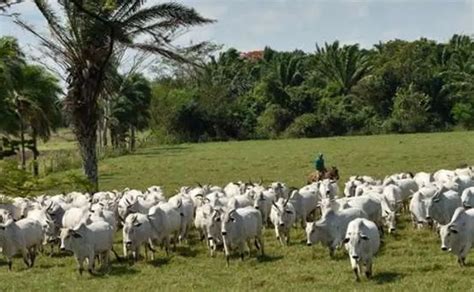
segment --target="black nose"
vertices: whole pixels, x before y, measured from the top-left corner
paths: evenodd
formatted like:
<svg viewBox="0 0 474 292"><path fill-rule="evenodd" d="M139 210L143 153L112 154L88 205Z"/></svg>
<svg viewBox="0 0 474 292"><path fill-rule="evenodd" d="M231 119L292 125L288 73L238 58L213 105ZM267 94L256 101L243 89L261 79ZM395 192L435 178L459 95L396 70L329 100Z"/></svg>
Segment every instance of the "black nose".
<svg viewBox="0 0 474 292"><path fill-rule="evenodd" d="M397 229L394 228L390 228L390 232L393 232Z"/></svg>
<svg viewBox="0 0 474 292"><path fill-rule="evenodd" d="M213 240L213 237L208 237L208 240Z"/></svg>
<svg viewBox="0 0 474 292"><path fill-rule="evenodd" d="M446 251L448 250L448 248L443 246L442 248L441 246L441 250Z"/></svg>
<svg viewBox="0 0 474 292"><path fill-rule="evenodd" d="M226 236L227 233L225 232L220 233L224 236Z"/></svg>
<svg viewBox="0 0 474 292"><path fill-rule="evenodd" d="M308 246L312 246L312 243L308 242L307 245Z"/></svg>
<svg viewBox="0 0 474 292"><path fill-rule="evenodd" d="M431 220L431 217L430 216L426 216L427 221L428 220Z"/></svg>
<svg viewBox="0 0 474 292"><path fill-rule="evenodd" d="M282 223L278 224L282 227L284 226L284 223Z"/></svg>
<svg viewBox="0 0 474 292"><path fill-rule="evenodd" d="M255 209L259 209L259 207L257 206L255 206Z"/></svg>
<svg viewBox="0 0 474 292"><path fill-rule="evenodd" d="M65 251L65 248L63 247L60 248L61 251Z"/></svg>
<svg viewBox="0 0 474 292"><path fill-rule="evenodd" d="M355 255L353 255L352 258L357 260L358 258L359 260L359 256Z"/></svg>

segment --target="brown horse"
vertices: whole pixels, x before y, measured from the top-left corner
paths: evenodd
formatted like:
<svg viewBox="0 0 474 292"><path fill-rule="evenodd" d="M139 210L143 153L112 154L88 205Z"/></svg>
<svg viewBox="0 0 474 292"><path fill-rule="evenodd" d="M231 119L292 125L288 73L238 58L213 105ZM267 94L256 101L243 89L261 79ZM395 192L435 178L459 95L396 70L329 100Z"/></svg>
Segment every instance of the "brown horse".
<svg viewBox="0 0 474 292"><path fill-rule="evenodd" d="M315 182L320 181L324 179L339 180L339 173L337 167L333 166L328 170L322 171L324 172L315 171L309 174L311 175L308 176L308 181L307 179L308 184Z"/></svg>

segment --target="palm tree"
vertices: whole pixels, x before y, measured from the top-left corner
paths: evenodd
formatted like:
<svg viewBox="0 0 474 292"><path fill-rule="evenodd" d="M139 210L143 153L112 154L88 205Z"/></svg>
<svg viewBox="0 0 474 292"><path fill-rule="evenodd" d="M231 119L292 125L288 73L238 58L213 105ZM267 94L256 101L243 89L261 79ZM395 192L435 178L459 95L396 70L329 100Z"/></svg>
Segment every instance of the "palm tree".
<svg viewBox="0 0 474 292"><path fill-rule="evenodd" d="M107 77L106 70L115 51L120 47L126 47L144 51L149 51L165 57L185 62L179 50L172 44L172 40L184 29L197 25L205 24L212 21L198 14L195 10L176 3L163 3L144 8L145 0L62 0L57 2L63 14L61 18L46 0L34 0L36 6L46 20L52 33L52 38L45 38L22 20L17 18L16 23L37 36L48 50L50 57L61 65L67 73L68 90L66 96L66 104L69 110L74 132L79 143L85 174L96 190L98 189L98 174L96 145L99 114L98 100L104 88L104 82ZM147 37L151 37L151 41L146 42L140 41Z"/></svg>
<svg viewBox="0 0 474 292"><path fill-rule="evenodd" d="M149 113L148 109L151 101L151 86L148 80L141 74L132 74L123 81L123 86L115 99L111 103L111 117L113 120L113 125L112 129L114 134L114 141L122 143L127 131L130 131L130 151L134 151L136 142L136 130L144 130L148 125Z"/></svg>
<svg viewBox="0 0 474 292"><path fill-rule="evenodd" d="M20 49L17 40L11 37L2 37L0 40L0 114L1 118L0 121L0 133L7 135L14 135L18 133L20 129L15 108L14 99L12 98L14 95L14 90L19 83L18 81L21 75L22 68L25 63L24 56Z"/></svg>
<svg viewBox="0 0 474 292"><path fill-rule="evenodd" d="M43 67L32 65L26 65L23 69L22 79L23 79L22 85L17 91L17 111L20 123L22 129L21 134L21 139L22 151L24 152L25 144L24 135L25 129L29 129L32 140L30 147L33 153L34 165L33 171L36 176L38 175L38 169L37 158L39 154L37 147L37 139L40 138L45 142L49 139L52 131L59 125L61 120L59 96L61 92L57 79L48 72ZM22 165L24 166L25 162L23 158Z"/></svg>
<svg viewBox="0 0 474 292"><path fill-rule="evenodd" d="M369 61L367 55L359 49L358 45L347 45L340 47L339 42L337 41L331 44L325 43L324 47L320 47L316 44L316 64L315 68L317 73L328 83L334 83L339 89L341 94L345 95L349 94L353 86L354 86L363 78L367 75L370 69Z"/></svg>

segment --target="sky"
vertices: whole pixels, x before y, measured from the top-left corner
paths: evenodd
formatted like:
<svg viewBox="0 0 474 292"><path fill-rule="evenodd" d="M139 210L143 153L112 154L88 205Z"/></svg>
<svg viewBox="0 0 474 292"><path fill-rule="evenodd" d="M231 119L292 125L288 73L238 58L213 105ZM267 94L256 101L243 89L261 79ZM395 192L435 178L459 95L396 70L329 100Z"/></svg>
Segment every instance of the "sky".
<svg viewBox="0 0 474 292"><path fill-rule="evenodd" d="M241 51L257 50L268 46L278 50L290 50L299 49L309 52L315 51L315 43L321 44L338 40L345 44L359 43L362 47L369 48L374 44L395 38L409 40L413 40L423 37L440 41L447 41L454 33L474 35L474 0L411 0L407 1L397 0L346 0L329 0L325 1L313 0L183 0L178 2L193 7L204 16L218 21L216 23L192 29L177 41L181 44L209 40L227 47L234 47ZM34 49L36 42L34 37L13 24L9 18L0 17L0 35L13 35L18 38L23 48L28 52ZM30 0L16 6L12 11L21 13L23 18L40 29L46 30L43 20ZM164 2L159 0L149 0L148 4Z"/></svg>

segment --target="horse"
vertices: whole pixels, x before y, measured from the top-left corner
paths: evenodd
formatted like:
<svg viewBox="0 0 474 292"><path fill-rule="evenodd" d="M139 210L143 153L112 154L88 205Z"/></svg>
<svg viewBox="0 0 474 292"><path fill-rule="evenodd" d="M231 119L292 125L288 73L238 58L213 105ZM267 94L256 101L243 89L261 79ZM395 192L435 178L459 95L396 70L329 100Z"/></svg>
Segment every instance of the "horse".
<svg viewBox="0 0 474 292"><path fill-rule="evenodd" d="M308 184L326 179L337 180L340 178L338 168L334 166L329 169L330 170L325 170L321 172L317 171L312 172L308 177L308 181L307 179Z"/></svg>

